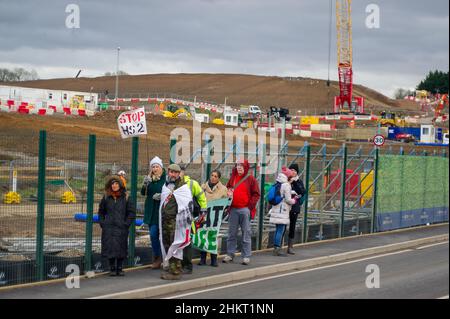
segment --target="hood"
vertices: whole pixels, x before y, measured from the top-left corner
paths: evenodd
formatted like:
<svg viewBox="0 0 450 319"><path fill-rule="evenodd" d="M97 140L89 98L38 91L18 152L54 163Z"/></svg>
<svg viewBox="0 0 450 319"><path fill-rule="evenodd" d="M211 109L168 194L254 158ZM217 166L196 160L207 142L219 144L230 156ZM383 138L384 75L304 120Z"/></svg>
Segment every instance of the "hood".
<svg viewBox="0 0 450 319"><path fill-rule="evenodd" d="M285 174L281 173L279 173L277 177L276 181L283 184L283 183L287 183L288 182L288 178Z"/></svg>
<svg viewBox="0 0 450 319"><path fill-rule="evenodd" d="M119 183L120 187L120 191L123 192L124 190L124 185L122 179L117 175L113 175L108 178L106 183L105 184L105 191L108 195L109 194L112 192L111 187L113 181L117 181Z"/></svg>
<svg viewBox="0 0 450 319"><path fill-rule="evenodd" d="M238 161L238 163L242 163L244 167L244 172L243 176L245 176L247 175L249 171L250 165L248 162L248 160L243 160L245 161ZM235 166L232 170L232 178L238 175L236 165Z"/></svg>

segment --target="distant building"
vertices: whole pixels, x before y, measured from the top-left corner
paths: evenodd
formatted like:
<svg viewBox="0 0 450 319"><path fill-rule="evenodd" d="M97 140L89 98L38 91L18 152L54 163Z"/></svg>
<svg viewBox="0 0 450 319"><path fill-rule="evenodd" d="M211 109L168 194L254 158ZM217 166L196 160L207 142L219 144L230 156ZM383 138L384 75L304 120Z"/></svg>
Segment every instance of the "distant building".
<svg viewBox="0 0 450 319"><path fill-rule="evenodd" d="M64 108L88 110L89 111L96 111L98 103L98 94L91 92L81 92L64 90L44 89L0 85L0 104L3 105L11 104L16 105L26 104L31 108L52 108L57 112L62 112Z"/></svg>

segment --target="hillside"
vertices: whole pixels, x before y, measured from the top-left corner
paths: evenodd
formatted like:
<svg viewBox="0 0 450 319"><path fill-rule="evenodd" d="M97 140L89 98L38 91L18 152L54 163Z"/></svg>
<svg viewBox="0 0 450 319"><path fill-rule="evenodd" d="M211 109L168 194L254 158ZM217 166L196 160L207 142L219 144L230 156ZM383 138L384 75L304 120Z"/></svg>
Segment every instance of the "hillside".
<svg viewBox="0 0 450 319"><path fill-rule="evenodd" d="M254 104L259 105L266 109L271 106L288 107L293 115L299 109L311 114L330 111L334 96L338 94L338 82L332 82L330 87L326 86L326 81L306 78L284 78L272 76L261 76L230 74L156 74L152 75L135 75L119 76L119 97L130 97L130 94L157 95L161 96L175 94L189 100L193 100L195 95L199 101L208 101L222 105L227 97L227 105L238 106L242 104ZM46 88L81 91L91 91L103 94L108 89L110 98L114 96L115 88L115 76L109 77L85 78L71 78L31 81L6 84L29 87ZM362 86L356 85L353 94L366 97L367 110L379 110L389 108L399 108L404 106L401 102L390 99L378 92Z"/></svg>

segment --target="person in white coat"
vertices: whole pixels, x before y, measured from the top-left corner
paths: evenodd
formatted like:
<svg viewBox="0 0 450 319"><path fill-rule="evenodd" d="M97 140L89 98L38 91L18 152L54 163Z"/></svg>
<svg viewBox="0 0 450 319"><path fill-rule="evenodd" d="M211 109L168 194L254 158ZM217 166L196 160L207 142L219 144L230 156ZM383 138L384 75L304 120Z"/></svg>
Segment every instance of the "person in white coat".
<svg viewBox="0 0 450 319"><path fill-rule="evenodd" d="M273 254L276 256L287 256L281 250L283 240L287 227L290 223L290 213L291 207L295 204L296 200L292 198L292 189L289 180L293 176L293 172L289 169L285 167L283 167L276 180L277 182L281 183L280 193L282 200L278 205L273 205L269 212L270 216L270 223L276 224L276 229L274 239L274 250Z"/></svg>

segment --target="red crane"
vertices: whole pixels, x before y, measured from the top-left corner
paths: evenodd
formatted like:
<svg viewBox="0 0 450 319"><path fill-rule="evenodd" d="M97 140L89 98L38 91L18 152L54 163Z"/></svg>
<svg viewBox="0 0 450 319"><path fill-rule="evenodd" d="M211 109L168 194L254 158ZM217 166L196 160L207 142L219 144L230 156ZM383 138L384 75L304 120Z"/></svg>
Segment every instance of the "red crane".
<svg viewBox="0 0 450 319"><path fill-rule="evenodd" d="M351 0L336 0L336 16L337 38L338 67L340 95L335 97L334 110L333 108L334 113L341 113L345 112L356 113L364 113L364 97L353 97L353 75L352 62L353 58L352 45L352 30L351 7Z"/></svg>

